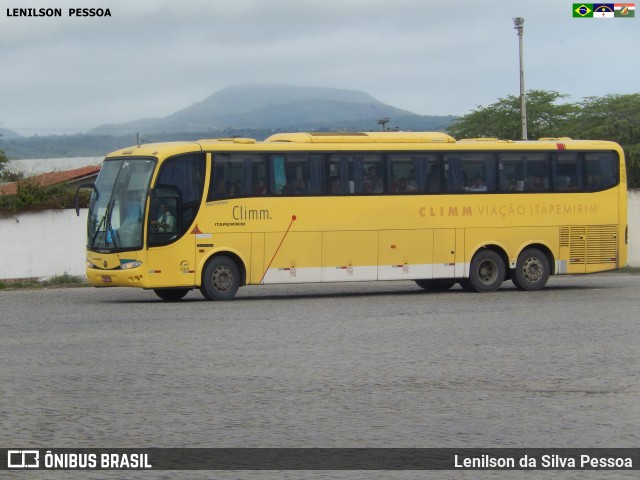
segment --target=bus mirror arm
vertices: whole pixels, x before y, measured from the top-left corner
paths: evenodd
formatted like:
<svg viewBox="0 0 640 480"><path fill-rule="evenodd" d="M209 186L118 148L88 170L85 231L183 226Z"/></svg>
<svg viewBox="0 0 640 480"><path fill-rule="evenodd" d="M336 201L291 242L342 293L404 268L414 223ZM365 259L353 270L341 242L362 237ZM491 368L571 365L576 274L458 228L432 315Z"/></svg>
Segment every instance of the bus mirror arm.
<svg viewBox="0 0 640 480"><path fill-rule="evenodd" d="M98 199L99 195L98 189L96 187L94 183L85 183L87 184L82 184L78 186L76 191L75 198L75 208L77 216L79 216L80 205L79 204L80 202L79 193L81 189L89 188L93 190L95 192L96 196L96 200Z"/></svg>

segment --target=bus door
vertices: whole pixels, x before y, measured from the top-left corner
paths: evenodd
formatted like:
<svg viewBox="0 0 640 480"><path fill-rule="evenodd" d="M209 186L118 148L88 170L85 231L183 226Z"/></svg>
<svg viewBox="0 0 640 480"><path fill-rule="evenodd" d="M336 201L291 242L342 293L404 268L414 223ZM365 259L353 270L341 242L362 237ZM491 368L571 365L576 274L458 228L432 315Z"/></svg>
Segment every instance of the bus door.
<svg viewBox="0 0 640 480"><path fill-rule="evenodd" d="M205 174L205 153L193 153L167 159L162 165L150 197L147 226L147 251L148 274L151 278L150 284L159 287L174 287L195 285L197 221L197 215L202 202Z"/></svg>
<svg viewBox="0 0 640 480"><path fill-rule="evenodd" d="M151 278L151 283L156 287L195 286L195 263L196 235L186 231L182 205L179 197L171 197L160 195L157 189L150 203L148 229L147 273Z"/></svg>

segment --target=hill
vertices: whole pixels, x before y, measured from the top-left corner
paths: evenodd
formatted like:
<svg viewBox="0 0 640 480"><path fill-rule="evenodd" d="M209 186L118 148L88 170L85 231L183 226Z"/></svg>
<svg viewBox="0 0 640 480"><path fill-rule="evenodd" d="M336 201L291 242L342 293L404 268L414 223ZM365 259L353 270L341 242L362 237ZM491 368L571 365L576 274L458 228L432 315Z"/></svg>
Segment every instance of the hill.
<svg viewBox="0 0 640 480"><path fill-rule="evenodd" d="M275 85L247 85L226 88L188 107L163 118L146 118L122 124L103 125L91 130L89 134L108 135L126 135L138 132L146 134L166 132L208 132L226 129L248 129L307 130L370 130L378 128L377 121L382 118L392 118L389 127L403 129L442 129L450 124L454 117L443 117L423 116L382 103L370 95L360 91L330 88Z"/></svg>
<svg viewBox="0 0 640 480"><path fill-rule="evenodd" d="M22 135L19 134L11 130L3 128L0 128L0 138L5 139L15 139L22 138Z"/></svg>

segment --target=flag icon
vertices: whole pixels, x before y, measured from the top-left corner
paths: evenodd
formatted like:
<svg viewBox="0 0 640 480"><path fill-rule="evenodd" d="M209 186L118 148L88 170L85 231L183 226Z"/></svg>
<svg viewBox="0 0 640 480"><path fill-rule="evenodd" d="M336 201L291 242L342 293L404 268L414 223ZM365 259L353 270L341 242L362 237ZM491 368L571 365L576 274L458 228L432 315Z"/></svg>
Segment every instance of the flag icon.
<svg viewBox="0 0 640 480"><path fill-rule="evenodd" d="M630 18L635 16L635 4L631 3L629 4L614 4L614 14L615 18Z"/></svg>
<svg viewBox="0 0 640 480"><path fill-rule="evenodd" d="M610 4L593 4L593 18L614 18L614 4Z"/></svg>
<svg viewBox="0 0 640 480"><path fill-rule="evenodd" d="M573 3L573 17L593 17L593 4L589 4Z"/></svg>

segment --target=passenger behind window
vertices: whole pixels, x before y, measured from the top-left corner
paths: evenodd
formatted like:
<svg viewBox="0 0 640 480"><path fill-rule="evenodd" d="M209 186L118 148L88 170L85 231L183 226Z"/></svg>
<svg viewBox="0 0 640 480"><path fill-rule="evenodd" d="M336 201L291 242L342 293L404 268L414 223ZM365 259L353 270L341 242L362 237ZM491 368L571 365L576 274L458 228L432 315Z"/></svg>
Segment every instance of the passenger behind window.
<svg viewBox="0 0 640 480"><path fill-rule="evenodd" d="M397 193L398 191L398 182L397 175L392 175L392 176L389 187L389 192L392 193Z"/></svg>
<svg viewBox="0 0 640 480"><path fill-rule="evenodd" d="M290 195L296 193L297 185L297 184L295 180L296 179L290 178L286 181L286 183L278 193L281 193L286 195Z"/></svg>
<svg viewBox="0 0 640 480"><path fill-rule="evenodd" d="M569 190L577 190L579 189L579 185L575 176L574 176L572 177L571 177L568 183L567 188Z"/></svg>
<svg viewBox="0 0 640 480"><path fill-rule="evenodd" d="M470 192L486 192L487 190L487 186L483 178L479 176L476 176L470 186L465 187L465 191Z"/></svg>
<svg viewBox="0 0 640 480"><path fill-rule="evenodd" d="M516 191L517 191L517 183L515 178L512 174L508 178L506 186L506 190L511 192Z"/></svg>
<svg viewBox="0 0 640 480"><path fill-rule="evenodd" d="M297 186L294 190L294 193L299 194L303 194L305 195L310 193L310 192L304 179L299 179L298 182Z"/></svg>
<svg viewBox="0 0 640 480"><path fill-rule="evenodd" d="M362 189L364 193L381 193L383 190L383 184L382 179L378 176L377 169L376 165L371 165L368 169L362 183Z"/></svg>
<svg viewBox="0 0 640 480"><path fill-rule="evenodd" d="M418 191L418 183L415 171L415 169L411 168L409 173L409 177L407 181L407 186L406 191L410 192L414 192ZM439 180L438 178L438 182L439 184Z"/></svg>
<svg viewBox="0 0 640 480"><path fill-rule="evenodd" d="M257 195L265 195L267 192L266 186L266 182L264 178L261 178L257 180L254 190L254 194Z"/></svg>
<svg viewBox="0 0 640 480"><path fill-rule="evenodd" d="M440 191L440 171L438 165L435 164L431 166L430 172L428 176L427 183L427 191L436 193Z"/></svg>
<svg viewBox="0 0 640 480"><path fill-rule="evenodd" d="M333 194L338 194L343 193L342 190L341 184L339 178L336 176L332 176L330 180L330 193Z"/></svg>
<svg viewBox="0 0 640 480"><path fill-rule="evenodd" d="M602 189L599 183L594 175L588 175L586 179L586 190L589 191L594 191Z"/></svg>
<svg viewBox="0 0 640 480"><path fill-rule="evenodd" d="M531 191L542 191L546 190L545 183L545 182L542 177L538 176L535 176L529 180L528 186L528 190Z"/></svg>
<svg viewBox="0 0 640 480"><path fill-rule="evenodd" d="M230 197L235 197L240 195L240 191L238 183L237 182L235 183L230 185L229 188L229 192L227 196Z"/></svg>

